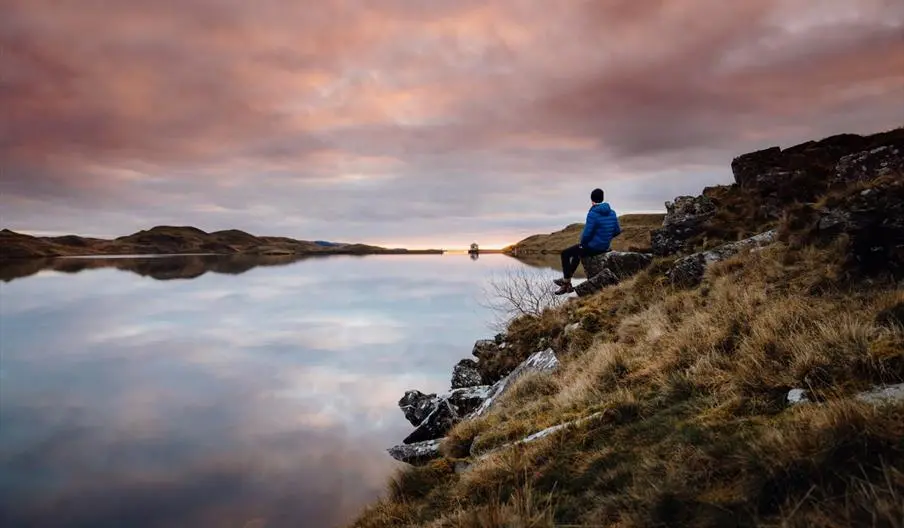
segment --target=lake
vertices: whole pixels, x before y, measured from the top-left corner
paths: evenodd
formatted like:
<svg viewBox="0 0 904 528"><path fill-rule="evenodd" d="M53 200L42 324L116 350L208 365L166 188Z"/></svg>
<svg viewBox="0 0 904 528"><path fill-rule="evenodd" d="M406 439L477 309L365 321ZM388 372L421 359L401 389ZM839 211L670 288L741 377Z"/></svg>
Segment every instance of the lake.
<svg viewBox="0 0 904 528"><path fill-rule="evenodd" d="M384 451L413 430L396 405L406 388L439 393L449 389L452 365L469 356L474 340L492 336L493 312L484 306L487 279L523 265L505 255L450 255L293 258L209 257L200 256L128 259L66 259L24 262L0 268L0 474L0 526L179 527L302 527L341 526L383 491L386 480L400 464Z"/></svg>

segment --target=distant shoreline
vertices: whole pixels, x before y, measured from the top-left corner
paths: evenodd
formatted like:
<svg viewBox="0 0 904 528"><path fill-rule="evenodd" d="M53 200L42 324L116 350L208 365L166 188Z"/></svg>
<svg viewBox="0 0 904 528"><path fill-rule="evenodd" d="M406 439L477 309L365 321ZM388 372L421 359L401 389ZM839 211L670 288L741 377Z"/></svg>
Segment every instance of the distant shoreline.
<svg viewBox="0 0 904 528"><path fill-rule="evenodd" d="M157 226L150 229L113 239L92 238L75 235L40 237L19 233L6 229L0 230L0 260L11 260L59 257L114 257L125 258L151 255L158 256L237 255L285 256L300 255L369 255L406 254L417 255L446 253L441 249L419 249L387 248L365 244L299 240L286 237L258 236L239 230L222 230L209 233L191 226Z"/></svg>

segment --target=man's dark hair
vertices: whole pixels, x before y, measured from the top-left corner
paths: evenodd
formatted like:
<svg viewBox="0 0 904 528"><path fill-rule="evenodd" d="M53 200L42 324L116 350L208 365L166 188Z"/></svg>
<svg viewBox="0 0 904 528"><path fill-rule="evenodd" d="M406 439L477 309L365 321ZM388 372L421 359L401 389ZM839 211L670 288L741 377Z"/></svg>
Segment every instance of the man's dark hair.
<svg viewBox="0 0 904 528"><path fill-rule="evenodd" d="M591 198L592 202L597 203L602 203L604 200L604 191L598 188L593 190L591 194Z"/></svg>

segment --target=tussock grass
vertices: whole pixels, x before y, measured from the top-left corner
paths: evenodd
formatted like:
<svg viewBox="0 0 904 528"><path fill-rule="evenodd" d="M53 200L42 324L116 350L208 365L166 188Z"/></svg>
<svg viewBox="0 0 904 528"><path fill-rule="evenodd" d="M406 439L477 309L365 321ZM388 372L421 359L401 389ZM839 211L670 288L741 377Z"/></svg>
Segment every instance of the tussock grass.
<svg viewBox="0 0 904 528"><path fill-rule="evenodd" d="M660 280L664 260L630 280L590 297L575 299L540 318L515 320L510 329L524 352L543 339L556 349L563 366L553 374L523 377L489 415L454 427L442 448L448 459L469 458L473 465L466 473L413 467L405 491L417 481L418 491L393 492L361 517L356 526L539 526L566 525L611 526L904 526L904 404L875 406L851 399L855 393L876 384L904 382L904 290L881 279L854 283L843 273L845 242L817 247L787 243L732 258L711 267L702 285L692 289L672 288ZM545 428L598 413L596 418L517 447L501 447ZM789 388L805 388L818 403L789 407L785 400ZM581 321L581 329L564 336L564 325Z"/></svg>

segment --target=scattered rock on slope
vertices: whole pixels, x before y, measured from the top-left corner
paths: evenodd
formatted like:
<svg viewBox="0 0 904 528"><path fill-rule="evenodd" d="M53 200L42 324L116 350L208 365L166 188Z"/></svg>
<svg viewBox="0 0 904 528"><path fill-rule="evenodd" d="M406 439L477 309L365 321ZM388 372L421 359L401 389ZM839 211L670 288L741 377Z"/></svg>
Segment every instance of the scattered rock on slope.
<svg viewBox="0 0 904 528"><path fill-rule="evenodd" d="M437 406L440 400L435 394L425 394L417 390L410 390L405 392L404 396L399 400L398 404L404 414L406 419L414 426L420 425L424 420Z"/></svg>
<svg viewBox="0 0 904 528"><path fill-rule="evenodd" d="M698 233L702 224L716 214L716 205L709 197L701 195L696 197L686 196L679 196L674 201L665 203L667 211L662 227L651 232L651 244L653 253L660 256L670 255L685 250L686 241Z"/></svg>
<svg viewBox="0 0 904 528"><path fill-rule="evenodd" d="M488 412L495 404L502 395L506 392L513 382L525 374L534 372L539 373L553 372L558 366L559 361L551 348L533 354L524 361L509 374L492 385L485 400L468 418L478 417Z"/></svg>
<svg viewBox="0 0 904 528"><path fill-rule="evenodd" d="M477 362L471 359L463 359L454 366L451 384L453 389L477 386L482 385L482 376L478 368Z"/></svg>
<svg viewBox="0 0 904 528"><path fill-rule="evenodd" d="M415 430L406 437L403 441L404 444L410 444L439 438L445 435L447 431L461 419L455 410L448 401L443 399Z"/></svg>
<svg viewBox="0 0 904 528"><path fill-rule="evenodd" d="M387 450L391 457L399 461L414 465L420 465L440 457L439 447L441 442L440 438L411 444L396 445Z"/></svg>
<svg viewBox="0 0 904 528"><path fill-rule="evenodd" d="M776 239L776 232L772 230L741 241L723 245L708 251L692 254L677 260L665 274L673 284L688 286L696 285L702 281L706 268L711 264L728 258L745 250L763 246L773 243Z"/></svg>

